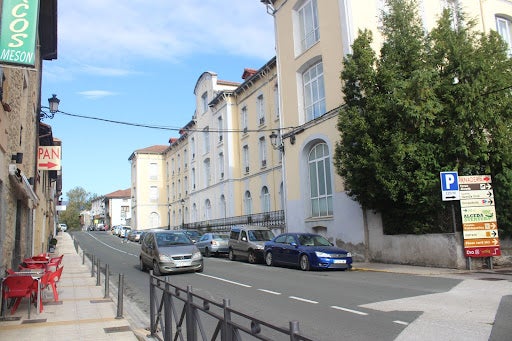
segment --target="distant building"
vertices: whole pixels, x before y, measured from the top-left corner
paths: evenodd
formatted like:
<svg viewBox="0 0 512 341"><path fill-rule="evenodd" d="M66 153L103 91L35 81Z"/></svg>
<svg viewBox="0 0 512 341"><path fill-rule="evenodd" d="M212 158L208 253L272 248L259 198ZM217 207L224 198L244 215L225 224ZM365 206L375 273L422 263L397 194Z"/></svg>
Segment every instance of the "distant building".
<svg viewBox="0 0 512 341"><path fill-rule="evenodd" d="M131 221L131 188L123 190L119 190L105 195L105 223L110 229L114 226L121 225L130 225Z"/></svg>

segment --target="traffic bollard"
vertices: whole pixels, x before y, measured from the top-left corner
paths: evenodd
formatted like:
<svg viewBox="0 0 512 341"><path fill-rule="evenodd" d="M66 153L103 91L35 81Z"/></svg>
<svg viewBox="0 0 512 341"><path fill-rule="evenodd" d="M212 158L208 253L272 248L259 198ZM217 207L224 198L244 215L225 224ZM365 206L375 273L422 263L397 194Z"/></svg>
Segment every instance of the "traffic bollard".
<svg viewBox="0 0 512 341"><path fill-rule="evenodd" d="M123 317L123 302L124 282L124 274L120 273L119 275L118 294L117 314L116 319L122 319Z"/></svg>
<svg viewBox="0 0 512 341"><path fill-rule="evenodd" d="M101 273L100 268L100 261L99 257L96 261L96 270L97 278L96 285L98 286L102 285L100 283L100 277Z"/></svg>
<svg viewBox="0 0 512 341"><path fill-rule="evenodd" d="M109 269L109 264L106 264L105 267L105 291L104 298L108 298L109 296L109 278L110 274Z"/></svg>

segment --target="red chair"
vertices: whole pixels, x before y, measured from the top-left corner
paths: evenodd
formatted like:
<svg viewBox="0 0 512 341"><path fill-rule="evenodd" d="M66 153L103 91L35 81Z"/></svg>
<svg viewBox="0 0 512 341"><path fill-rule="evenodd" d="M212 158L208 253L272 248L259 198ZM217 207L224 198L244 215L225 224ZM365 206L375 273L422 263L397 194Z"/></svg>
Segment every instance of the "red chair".
<svg viewBox="0 0 512 341"><path fill-rule="evenodd" d="M6 271L8 275L11 275L15 273L16 272L12 269L7 269Z"/></svg>
<svg viewBox="0 0 512 341"><path fill-rule="evenodd" d="M52 288L54 299L55 303L56 301L57 303L58 299L57 282L59 281L62 274L63 268L62 266L55 271L50 273L50 274L47 280L47 284L46 287L50 286Z"/></svg>
<svg viewBox="0 0 512 341"><path fill-rule="evenodd" d="M58 257L51 258L46 266L47 269L50 270L50 268L54 267L56 271L60 265L62 261L64 255L62 255Z"/></svg>
<svg viewBox="0 0 512 341"><path fill-rule="evenodd" d="M34 286L34 281L37 287L37 281L31 276L21 276L15 275L6 277L3 282L3 292L2 294L5 301L8 299L15 299L11 309L11 316L16 311L21 301L24 297L28 297L30 301L32 297ZM31 302L29 302L29 311L30 309Z"/></svg>
<svg viewBox="0 0 512 341"><path fill-rule="evenodd" d="M43 299L42 290L49 286L49 278L51 274L51 272L45 272L41 278L40 277L39 284L36 280L32 289L32 296L34 301L37 301L38 290L39 292L39 312L41 313L43 310Z"/></svg>

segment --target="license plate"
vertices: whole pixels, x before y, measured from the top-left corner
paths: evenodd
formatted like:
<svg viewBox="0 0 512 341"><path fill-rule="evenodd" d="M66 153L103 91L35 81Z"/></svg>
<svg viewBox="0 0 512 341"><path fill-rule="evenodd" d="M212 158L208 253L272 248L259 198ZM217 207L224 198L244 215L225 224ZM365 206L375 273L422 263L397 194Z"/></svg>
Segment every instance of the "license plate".
<svg viewBox="0 0 512 341"><path fill-rule="evenodd" d="M338 264L346 264L346 260L344 259L337 259L333 261L335 262L333 263Z"/></svg>
<svg viewBox="0 0 512 341"><path fill-rule="evenodd" d="M179 261L175 261L176 266L179 267L189 266L191 265L191 261L189 260L177 260Z"/></svg>

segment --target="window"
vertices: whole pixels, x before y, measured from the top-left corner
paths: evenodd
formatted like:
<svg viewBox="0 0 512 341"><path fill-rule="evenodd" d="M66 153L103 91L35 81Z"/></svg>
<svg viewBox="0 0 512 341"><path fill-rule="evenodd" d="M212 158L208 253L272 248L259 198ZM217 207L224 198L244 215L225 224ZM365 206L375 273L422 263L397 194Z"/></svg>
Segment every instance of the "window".
<svg viewBox="0 0 512 341"><path fill-rule="evenodd" d="M150 186L149 197L150 201L153 202L158 202L158 190L157 186Z"/></svg>
<svg viewBox="0 0 512 341"><path fill-rule="evenodd" d="M247 123L248 125L247 119L248 121L248 116L247 107L244 106L241 111L241 116L242 128L244 133L247 133L248 127Z"/></svg>
<svg viewBox="0 0 512 341"><path fill-rule="evenodd" d="M210 142L209 127L205 127L203 130L204 145L204 149L205 153L208 153L210 150Z"/></svg>
<svg viewBox="0 0 512 341"><path fill-rule="evenodd" d="M298 9L300 37L301 48L302 52L306 50L318 41L320 37L318 16L317 7L317 0L310 0L306 1L302 7Z"/></svg>
<svg viewBox="0 0 512 341"><path fill-rule="evenodd" d="M188 165L188 156L187 151L188 150L184 149L183 154L184 164L184 168L187 169Z"/></svg>
<svg viewBox="0 0 512 341"><path fill-rule="evenodd" d="M247 215L252 214L252 200L251 195L249 191L246 191L244 197L244 214Z"/></svg>
<svg viewBox="0 0 512 341"><path fill-rule="evenodd" d="M184 185L185 195L189 194L188 193L188 178L186 175L184 178Z"/></svg>
<svg viewBox="0 0 512 341"><path fill-rule="evenodd" d="M329 216L333 214L333 205L332 190L330 165L331 163L328 148L325 143L317 143L310 151L308 160L309 168L310 193L311 213L311 217Z"/></svg>
<svg viewBox="0 0 512 341"><path fill-rule="evenodd" d="M262 212L270 212L270 195L267 187L265 186L264 185L261 191L261 196Z"/></svg>
<svg viewBox="0 0 512 341"><path fill-rule="evenodd" d="M196 173L195 168L192 168L191 178L192 184L192 190L196 189Z"/></svg>
<svg viewBox="0 0 512 341"><path fill-rule="evenodd" d="M223 141L223 121L222 116L219 116L218 119L218 130L219 142Z"/></svg>
<svg viewBox="0 0 512 341"><path fill-rule="evenodd" d="M220 178L223 179L224 177L224 156L222 151L220 154L219 152L218 158L219 168Z"/></svg>
<svg viewBox="0 0 512 341"><path fill-rule="evenodd" d="M204 219L206 220L210 220L212 218L211 209L212 211L211 203L209 199L206 199L205 202L205 214Z"/></svg>
<svg viewBox="0 0 512 341"><path fill-rule="evenodd" d="M496 17L496 21L497 31L505 42L508 44L509 49L508 51L509 57L512 56L512 24L511 20L501 17Z"/></svg>
<svg viewBox="0 0 512 341"><path fill-rule="evenodd" d="M195 139L192 137L190 140L190 147L192 155L191 156L192 160L196 159L195 158Z"/></svg>
<svg viewBox="0 0 512 341"><path fill-rule="evenodd" d="M325 103L325 94L323 74L323 65L321 61L304 72L303 77L304 107L305 109L306 121L310 121L324 114L326 110Z"/></svg>
<svg viewBox="0 0 512 341"><path fill-rule="evenodd" d="M245 172L248 173L249 171L249 149L248 145L244 145L243 148L243 167L245 168Z"/></svg>
<svg viewBox="0 0 512 341"><path fill-rule="evenodd" d="M211 176L210 159L208 158L204 160L204 166L205 186L210 186L211 182Z"/></svg>
<svg viewBox="0 0 512 341"><path fill-rule="evenodd" d="M263 95L259 95L257 98L257 102L256 104L257 106L258 122L259 125L263 125L265 122L265 115L264 100Z"/></svg>
<svg viewBox="0 0 512 341"><path fill-rule="evenodd" d="M226 218L227 216L227 206L225 196L222 194L220 198L220 202L221 218Z"/></svg>
<svg viewBox="0 0 512 341"><path fill-rule="evenodd" d="M177 156L177 165L178 169L177 173L180 174L181 170L181 158L179 153Z"/></svg>
<svg viewBox="0 0 512 341"><path fill-rule="evenodd" d="M194 222L198 221L197 216L198 218L198 214L197 205L194 203L192 206L192 216L191 218L193 222Z"/></svg>
<svg viewBox="0 0 512 341"><path fill-rule="evenodd" d="M208 109L208 96L207 92L204 92L201 97L201 101L202 109L203 110L202 113L206 113Z"/></svg>
<svg viewBox="0 0 512 341"><path fill-rule="evenodd" d="M274 89L274 114L276 119L280 118L279 117L279 90L278 85L276 82Z"/></svg>
<svg viewBox="0 0 512 341"><path fill-rule="evenodd" d="M158 180L158 167L157 163L150 163L149 168L149 179L152 180Z"/></svg>
<svg viewBox="0 0 512 341"><path fill-rule="evenodd" d="M260 137L259 142L259 154L261 165L261 167L266 167L266 142L265 137Z"/></svg>

